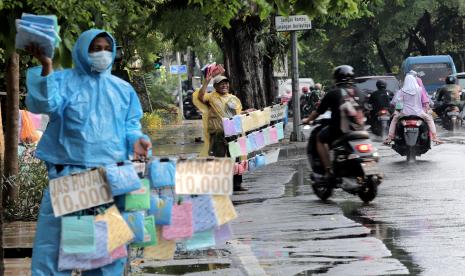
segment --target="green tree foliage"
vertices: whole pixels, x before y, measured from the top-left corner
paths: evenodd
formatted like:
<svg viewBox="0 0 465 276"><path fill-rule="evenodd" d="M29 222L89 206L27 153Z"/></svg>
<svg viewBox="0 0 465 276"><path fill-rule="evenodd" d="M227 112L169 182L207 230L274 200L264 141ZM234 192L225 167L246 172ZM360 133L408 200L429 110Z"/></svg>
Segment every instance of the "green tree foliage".
<svg viewBox="0 0 465 276"><path fill-rule="evenodd" d="M402 0L388 0L386 1L372 2L367 7L370 12L357 19L349 21L345 24L339 24L326 20L318 20L314 22L314 29L305 33L302 42L303 56L308 57L302 60L302 72L320 79L330 79L331 69L336 65L345 63L353 65L359 75L394 73L398 73L401 62L406 56L415 55L448 54L452 55L459 67L463 67L465 37L463 16L465 12L465 2L458 0L437 1L425 0L406 1Z"/></svg>

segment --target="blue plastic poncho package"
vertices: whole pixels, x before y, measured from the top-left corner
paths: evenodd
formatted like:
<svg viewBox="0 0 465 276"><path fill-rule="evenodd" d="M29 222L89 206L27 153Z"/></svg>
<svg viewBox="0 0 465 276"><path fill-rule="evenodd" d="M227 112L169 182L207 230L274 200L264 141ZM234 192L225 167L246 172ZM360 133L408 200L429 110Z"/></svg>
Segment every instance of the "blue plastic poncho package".
<svg viewBox="0 0 465 276"><path fill-rule="evenodd" d="M117 196L137 190L141 188L141 181L138 174L135 169L134 165L130 161L126 161L121 163L113 164L105 166L105 170L107 181L110 186L111 190L113 196Z"/></svg>
<svg viewBox="0 0 465 276"><path fill-rule="evenodd" d="M176 161L172 159L163 158L161 159L153 159L149 164L149 170L148 172L151 185L152 188L175 187L175 181Z"/></svg>

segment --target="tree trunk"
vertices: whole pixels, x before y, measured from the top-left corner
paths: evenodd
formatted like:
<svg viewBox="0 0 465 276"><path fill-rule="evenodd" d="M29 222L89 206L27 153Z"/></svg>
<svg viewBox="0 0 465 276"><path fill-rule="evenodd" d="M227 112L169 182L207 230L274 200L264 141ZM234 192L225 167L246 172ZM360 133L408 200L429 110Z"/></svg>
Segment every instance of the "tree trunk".
<svg viewBox="0 0 465 276"><path fill-rule="evenodd" d="M434 28L433 28L431 20L431 15L429 12L425 11L424 16L423 14L422 20L423 38L424 36L427 51L427 55L434 55L436 54L434 42L435 42Z"/></svg>
<svg viewBox="0 0 465 276"><path fill-rule="evenodd" d="M3 243L3 221L4 223L3 216L3 192L1 188L0 190L0 275L4 275L4 264ZM5 148L5 144L3 132L3 125L1 115L0 118L0 176L3 175L3 167ZM3 186L3 178L0 177L0 184L2 188ZM1 113L1 105L0 107L0 115Z"/></svg>
<svg viewBox="0 0 465 276"><path fill-rule="evenodd" d="M264 108L268 103L266 94L263 65L264 55L259 52L259 48L256 42L257 35L263 26L258 16L248 16L245 21L241 20L232 20L230 29L222 28L223 37L222 46L224 57L224 62L226 71L230 78L231 91L235 92L241 101L244 108Z"/></svg>
<svg viewBox="0 0 465 276"><path fill-rule="evenodd" d="M18 126L19 104L19 55L15 52L13 52L7 61L6 74L7 101L6 120L5 147L4 170L5 177L17 175L18 171ZM14 201L17 196L17 186L4 185L5 193L2 195L8 200L4 200L5 204L8 204L9 200Z"/></svg>
<svg viewBox="0 0 465 276"><path fill-rule="evenodd" d="M193 79L195 67L195 53L192 49L192 47L188 47L187 52L187 68L188 66L187 75L187 90L189 90L193 88Z"/></svg>
<svg viewBox="0 0 465 276"><path fill-rule="evenodd" d="M377 49L378 55L387 73L392 73L391 67L388 60L387 59L381 45L380 44L378 39L376 39L375 42Z"/></svg>

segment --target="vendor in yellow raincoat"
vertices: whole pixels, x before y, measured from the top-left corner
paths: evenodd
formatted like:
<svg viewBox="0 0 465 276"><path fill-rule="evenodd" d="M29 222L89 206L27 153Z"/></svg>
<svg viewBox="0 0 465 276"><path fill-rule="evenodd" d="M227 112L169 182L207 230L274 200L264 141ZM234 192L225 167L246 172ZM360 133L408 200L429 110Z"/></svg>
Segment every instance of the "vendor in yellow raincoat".
<svg viewBox="0 0 465 276"><path fill-rule="evenodd" d="M229 79L225 76L220 75L213 78L212 74L207 74L203 82L202 87L193 94L193 101L197 108L202 112L205 144L203 149L200 155L207 156L224 157L229 156L227 140L226 140L223 129L222 118L228 118L242 113L242 105L239 99L235 96L229 93ZM234 191L246 191L247 189L242 186L242 175L234 175ZM206 93L206 88L212 79L215 90L210 93Z"/></svg>

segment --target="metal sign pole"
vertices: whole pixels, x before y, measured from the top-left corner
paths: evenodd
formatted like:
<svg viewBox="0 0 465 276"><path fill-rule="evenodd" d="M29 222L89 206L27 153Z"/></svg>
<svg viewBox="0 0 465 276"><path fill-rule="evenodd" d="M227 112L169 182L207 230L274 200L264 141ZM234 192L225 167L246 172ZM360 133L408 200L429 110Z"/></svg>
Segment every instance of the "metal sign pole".
<svg viewBox="0 0 465 276"><path fill-rule="evenodd" d="M180 53L179 50L176 54L177 61L178 67L178 86L179 92L178 96L179 100L179 108L182 118L184 119L183 107L183 103L182 86L182 82L180 70L181 64L181 60Z"/></svg>
<svg viewBox="0 0 465 276"><path fill-rule="evenodd" d="M291 31L291 54L292 58L291 62L292 74L292 93L293 115L293 132L291 136L291 141L302 141L302 133L300 127L301 118L300 117L299 84L298 58L297 40L297 36L296 31Z"/></svg>

